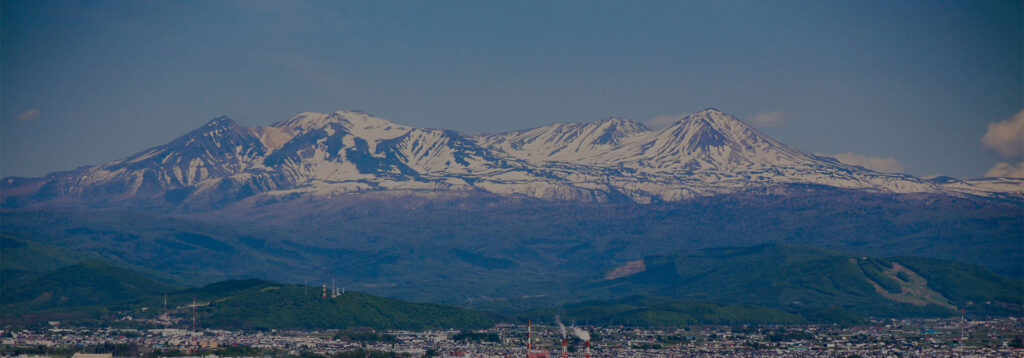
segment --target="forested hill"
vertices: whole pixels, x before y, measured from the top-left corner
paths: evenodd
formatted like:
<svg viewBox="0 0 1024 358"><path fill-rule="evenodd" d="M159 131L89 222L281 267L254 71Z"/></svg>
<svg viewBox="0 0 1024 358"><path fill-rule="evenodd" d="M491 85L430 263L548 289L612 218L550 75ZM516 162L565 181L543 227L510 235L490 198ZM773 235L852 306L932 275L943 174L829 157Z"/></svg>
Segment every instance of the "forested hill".
<svg viewBox="0 0 1024 358"><path fill-rule="evenodd" d="M264 329L277 328L300 329L325 329L355 327L370 327L380 329L405 329L450 328L477 329L491 327L495 322L485 314L446 305L430 303L415 303L350 291L334 294L329 291L324 299L322 288L249 280L245 281L227 281L210 285L198 290L184 292L176 297L177 300L188 300L193 293L198 297L203 297L198 313L205 326L235 329ZM226 285L246 287L235 290L224 290Z"/></svg>
<svg viewBox="0 0 1024 358"><path fill-rule="evenodd" d="M1024 300L1024 289L1020 282L993 273L981 267L946 260L901 257L881 259L796 245L767 244L748 247L689 250L670 255L647 256L632 274L595 283L586 289L611 295L617 292L626 292L670 297L680 299L765 306L791 311L839 307L862 315L889 316L930 316L953 315L960 307L979 314L1019 314Z"/></svg>
<svg viewBox="0 0 1024 358"><path fill-rule="evenodd" d="M383 329L461 328L465 329L486 328L495 324L486 314L441 304L409 302L350 291L323 298L322 288L255 280L231 280L214 283L201 288L183 289L155 280L133 271L99 260L88 260L39 275L25 275L3 282L2 319L8 323L37 324L51 320L63 320L81 323L103 321L108 323L131 317L140 322L158 318L166 299L168 317L162 321L186 327L191 317L194 299L199 328L262 329L338 329L350 327L369 327Z"/></svg>

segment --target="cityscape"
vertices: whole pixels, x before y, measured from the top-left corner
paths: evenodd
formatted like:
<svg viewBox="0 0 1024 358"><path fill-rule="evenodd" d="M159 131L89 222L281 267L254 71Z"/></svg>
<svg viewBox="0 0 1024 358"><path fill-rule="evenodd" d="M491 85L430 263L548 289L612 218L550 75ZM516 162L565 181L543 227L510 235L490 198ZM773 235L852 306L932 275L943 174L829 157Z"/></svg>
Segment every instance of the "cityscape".
<svg viewBox="0 0 1024 358"><path fill-rule="evenodd" d="M561 334L558 326L534 325L529 329L532 337L531 357L719 357L795 357L818 356L841 357L928 357L951 356L992 357L1018 357L1024 354L1020 333L1024 326L1024 320L1016 317L984 320L934 319L901 319L875 320L865 325L842 327L831 325L772 325L696 326L676 328L586 327L584 333L592 341L584 341L569 328L566 335ZM6 331L2 333L3 355L34 355L69 356L76 352L105 353L122 356L342 356L347 352L353 356L523 357L527 355L528 326L521 324L499 324L490 329L472 331L454 330L407 331L403 330L376 331L368 328L318 331L234 331L210 329L153 328L149 329L96 327L92 328L61 327L60 322L50 322L50 326L34 330Z"/></svg>

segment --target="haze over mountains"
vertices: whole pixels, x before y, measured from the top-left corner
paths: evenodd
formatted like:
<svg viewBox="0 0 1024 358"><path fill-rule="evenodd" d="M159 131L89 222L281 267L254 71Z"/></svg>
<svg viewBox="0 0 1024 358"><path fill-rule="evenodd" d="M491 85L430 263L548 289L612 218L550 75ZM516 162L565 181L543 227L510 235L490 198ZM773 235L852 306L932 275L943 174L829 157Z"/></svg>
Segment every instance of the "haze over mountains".
<svg viewBox="0 0 1024 358"><path fill-rule="evenodd" d="M711 108L683 117L664 129L653 131L638 122L617 117L586 123L558 123L531 129L495 134L469 135L450 130L406 127L361 112L305 113L267 127L244 127L223 116L169 143L109 163L50 174L42 178L4 178L3 183L3 204L8 207L46 205L104 207L144 207L177 211L202 211L225 206L242 200L259 201L303 196L326 197L347 193L386 190L475 191L553 200L650 203L675 201L754 190L768 193L792 185L819 185L881 193L928 193L958 196L1019 197L1024 193L1024 180L1007 178L975 180L925 180L902 174L879 173L786 146L733 117Z"/></svg>

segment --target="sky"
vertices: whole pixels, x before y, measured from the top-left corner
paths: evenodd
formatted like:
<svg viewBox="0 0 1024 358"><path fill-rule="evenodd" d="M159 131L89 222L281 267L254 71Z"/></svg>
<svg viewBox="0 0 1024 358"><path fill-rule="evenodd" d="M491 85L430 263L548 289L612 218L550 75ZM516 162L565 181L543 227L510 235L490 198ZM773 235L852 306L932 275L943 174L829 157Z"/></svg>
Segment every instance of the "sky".
<svg viewBox="0 0 1024 358"><path fill-rule="evenodd" d="M991 174L1024 176L1024 36L1021 1L519 1L15 1L1 0L0 37L0 176L33 176L115 160L167 142L223 114L246 126L268 125L306 111L360 110L408 126L455 129L466 133L499 132L558 122L584 122L615 116L661 125L680 115L711 107L730 113L790 146L886 171L973 178Z"/></svg>

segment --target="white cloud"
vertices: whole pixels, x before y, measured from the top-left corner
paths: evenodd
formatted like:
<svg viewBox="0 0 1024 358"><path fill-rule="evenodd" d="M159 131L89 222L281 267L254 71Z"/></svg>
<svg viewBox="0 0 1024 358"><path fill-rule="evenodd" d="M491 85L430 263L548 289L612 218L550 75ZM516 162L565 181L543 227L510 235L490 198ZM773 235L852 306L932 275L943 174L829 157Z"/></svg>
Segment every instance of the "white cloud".
<svg viewBox="0 0 1024 358"><path fill-rule="evenodd" d="M785 111L777 111L760 112L749 119L754 125L762 127L776 127L785 125L789 116L789 113Z"/></svg>
<svg viewBox="0 0 1024 358"><path fill-rule="evenodd" d="M986 177L1003 177L1024 178L1024 160L1015 164L1012 163L1000 162L990 169L983 175Z"/></svg>
<svg viewBox="0 0 1024 358"><path fill-rule="evenodd" d="M1008 159L1019 159L1024 158L1024 110L1022 110L1010 118L1004 121L989 123L987 131L980 141L1002 157Z"/></svg>
<svg viewBox="0 0 1024 358"><path fill-rule="evenodd" d="M30 109L22 112L16 115L16 121L25 121L35 119L41 115L41 110L37 108L33 108L35 109Z"/></svg>
<svg viewBox="0 0 1024 358"><path fill-rule="evenodd" d="M645 125L650 128L656 130L664 128L669 126L673 124L682 118L686 114L681 114L677 115L660 115L650 119L644 122Z"/></svg>
<svg viewBox="0 0 1024 358"><path fill-rule="evenodd" d="M872 157L851 153L843 153L832 156L844 164L860 166L874 171L881 172L896 173L905 171L905 166L898 159L891 157Z"/></svg>

